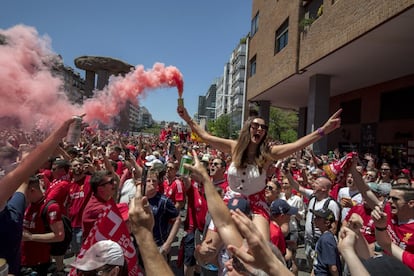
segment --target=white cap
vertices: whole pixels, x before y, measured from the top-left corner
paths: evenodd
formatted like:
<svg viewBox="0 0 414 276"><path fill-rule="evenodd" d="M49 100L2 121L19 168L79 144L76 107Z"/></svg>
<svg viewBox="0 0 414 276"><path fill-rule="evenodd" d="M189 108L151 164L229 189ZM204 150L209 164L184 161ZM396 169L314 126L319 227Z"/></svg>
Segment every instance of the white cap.
<svg viewBox="0 0 414 276"><path fill-rule="evenodd" d="M145 166L150 167L154 164L157 163L161 163L162 165L162 161L158 159L153 155L149 155L145 157L145 158L147 162L146 161Z"/></svg>
<svg viewBox="0 0 414 276"><path fill-rule="evenodd" d="M120 245L114 241L108 240L102 240L92 245L86 252L81 259L78 259L74 262L71 265L77 269L84 271L91 271L107 265L124 266L124 254L122 249Z"/></svg>

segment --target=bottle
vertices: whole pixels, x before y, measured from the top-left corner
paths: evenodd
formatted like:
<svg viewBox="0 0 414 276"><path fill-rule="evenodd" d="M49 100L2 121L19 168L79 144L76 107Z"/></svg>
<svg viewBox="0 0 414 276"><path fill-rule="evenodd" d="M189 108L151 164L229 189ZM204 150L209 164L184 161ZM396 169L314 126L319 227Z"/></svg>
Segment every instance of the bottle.
<svg viewBox="0 0 414 276"><path fill-rule="evenodd" d="M75 121L70 125L66 138L66 142L70 144L77 145L81 134L81 132L82 118L79 116L73 116L74 119L75 117Z"/></svg>
<svg viewBox="0 0 414 276"><path fill-rule="evenodd" d="M190 170L184 167L184 164L192 164L193 161L191 156L187 155L183 155L185 156L182 156L180 164L179 173L182 176L188 176L190 174Z"/></svg>

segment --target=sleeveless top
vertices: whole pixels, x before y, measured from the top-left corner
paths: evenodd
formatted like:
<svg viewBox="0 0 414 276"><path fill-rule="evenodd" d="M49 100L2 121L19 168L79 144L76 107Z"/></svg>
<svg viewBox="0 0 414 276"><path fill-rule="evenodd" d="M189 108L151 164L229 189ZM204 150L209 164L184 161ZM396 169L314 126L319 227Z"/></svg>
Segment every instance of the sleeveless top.
<svg viewBox="0 0 414 276"><path fill-rule="evenodd" d="M263 169L260 175L259 169L256 165L248 164L246 168L242 169L236 168L233 162L229 165L227 177L230 189L235 192L239 193L245 196L247 196L258 193L264 189L266 184L266 170Z"/></svg>

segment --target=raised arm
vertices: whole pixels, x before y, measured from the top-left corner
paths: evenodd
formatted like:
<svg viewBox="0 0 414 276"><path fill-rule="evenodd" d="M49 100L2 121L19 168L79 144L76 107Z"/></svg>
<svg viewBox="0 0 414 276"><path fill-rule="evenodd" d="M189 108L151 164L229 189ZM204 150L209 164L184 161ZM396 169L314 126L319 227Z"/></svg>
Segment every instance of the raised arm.
<svg viewBox="0 0 414 276"><path fill-rule="evenodd" d="M185 107L179 106L178 105L177 110L177 111L180 117L190 126L191 130L199 136L205 142L209 144L213 147L218 149L221 151L228 153L232 153L233 148L235 147L236 143L234 140L226 139L214 136L210 134L201 127L195 122L192 120L187 111Z"/></svg>
<svg viewBox="0 0 414 276"><path fill-rule="evenodd" d="M367 203L370 208L374 210L375 206L380 205L382 204L364 181L360 172L356 169L357 163L357 158L353 156L352 164L350 169L354 182L362 196Z"/></svg>
<svg viewBox="0 0 414 276"><path fill-rule="evenodd" d="M328 119L323 126L319 128L313 132L301 138L294 142L286 144L278 145L273 145L271 148L271 154L273 159L279 159L284 158L292 154L297 151L302 149L312 144L320 139L324 136L332 132L336 129L340 127L341 123L340 115L343 109L340 109Z"/></svg>
<svg viewBox="0 0 414 276"><path fill-rule="evenodd" d="M39 145L29 154L28 154L14 170L10 172L0 180L0 186L2 187L0 191L0 206L4 205L7 201L19 187L23 182L27 180L30 176L34 174L37 169L42 165L55 150L60 142L61 142L62 138L66 136L69 126L75 119L70 119L66 121L56 130L43 142Z"/></svg>
<svg viewBox="0 0 414 276"><path fill-rule="evenodd" d="M197 175L197 178L202 179L202 183L203 183L207 201L209 213L210 213L219 234L225 245L232 244L236 246L241 247L243 243L243 239L231 217L230 212L212 183L208 174L204 166L200 162L195 151L193 149L193 156L195 163L193 166L185 164L186 168L190 169L193 174Z"/></svg>
<svg viewBox="0 0 414 276"><path fill-rule="evenodd" d="M141 190L141 185L138 184L135 197L131 202L129 210L129 216L131 223L131 230L137 242L141 249L140 252L144 265L145 269L147 275L163 275L170 276L174 275L171 269L165 259L160 253L158 248L155 243L152 230L154 226L154 218L147 197L142 197Z"/></svg>

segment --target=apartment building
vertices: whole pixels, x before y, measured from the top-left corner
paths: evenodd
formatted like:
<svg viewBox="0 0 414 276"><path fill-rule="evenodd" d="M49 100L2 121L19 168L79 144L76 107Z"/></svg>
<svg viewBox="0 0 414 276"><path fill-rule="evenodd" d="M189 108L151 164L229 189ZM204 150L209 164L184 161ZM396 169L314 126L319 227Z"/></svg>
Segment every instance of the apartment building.
<svg viewBox="0 0 414 276"><path fill-rule="evenodd" d="M247 101L258 103L260 113L266 117L271 106L298 110L300 115L299 136L312 131L322 125L325 120L339 108L343 108L341 129L316 143L314 148L316 152L325 152L336 147L342 150L357 150L379 154L384 157L403 158L414 164L414 108L412 107L414 91L414 33L411 29L414 24L414 0L284 0L271 1L252 0L251 29L248 44Z"/></svg>

